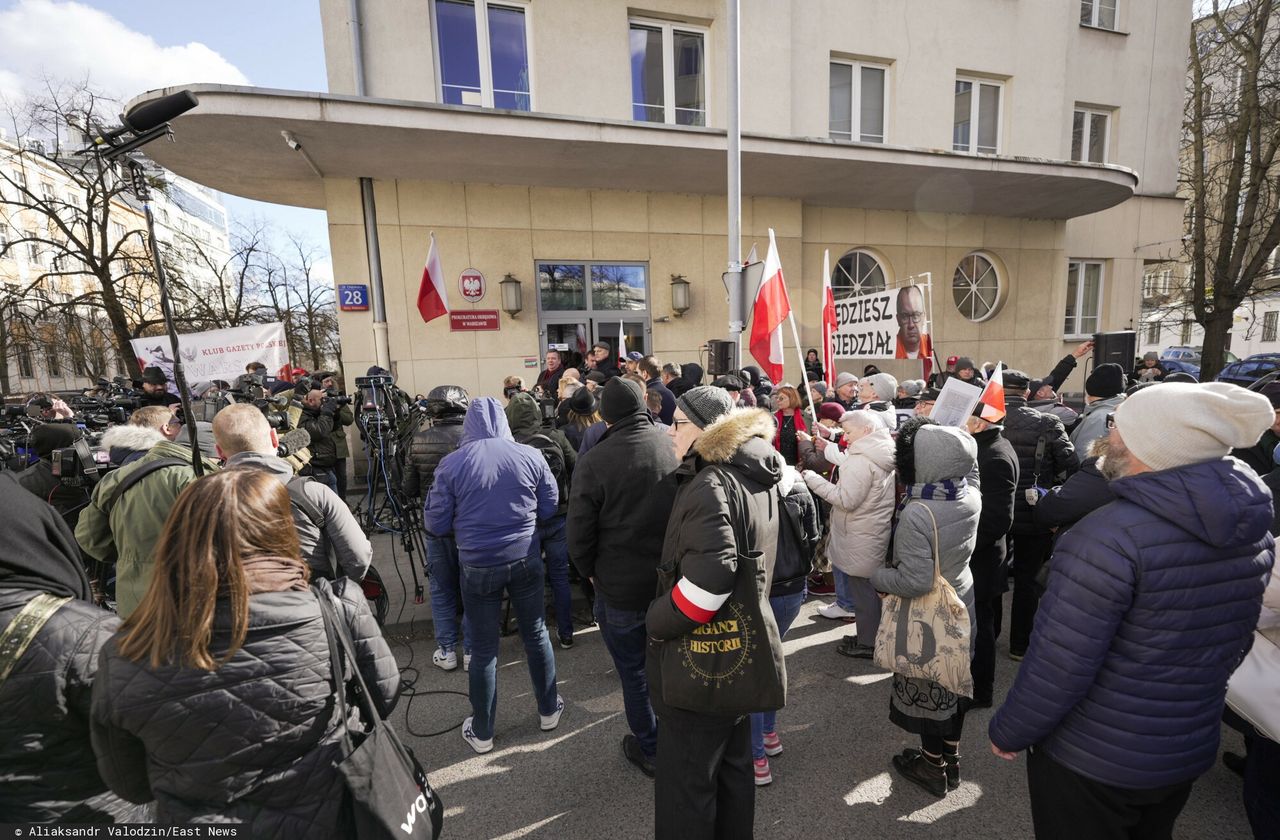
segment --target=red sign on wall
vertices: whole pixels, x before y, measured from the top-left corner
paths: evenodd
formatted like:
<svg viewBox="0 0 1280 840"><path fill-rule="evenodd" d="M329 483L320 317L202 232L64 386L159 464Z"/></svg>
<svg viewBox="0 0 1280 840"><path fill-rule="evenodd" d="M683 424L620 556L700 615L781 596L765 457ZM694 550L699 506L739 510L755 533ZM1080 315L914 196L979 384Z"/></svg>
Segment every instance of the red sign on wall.
<svg viewBox="0 0 1280 840"><path fill-rule="evenodd" d="M449 313L451 331L495 331L500 329L498 310L467 310L465 311L453 311Z"/></svg>

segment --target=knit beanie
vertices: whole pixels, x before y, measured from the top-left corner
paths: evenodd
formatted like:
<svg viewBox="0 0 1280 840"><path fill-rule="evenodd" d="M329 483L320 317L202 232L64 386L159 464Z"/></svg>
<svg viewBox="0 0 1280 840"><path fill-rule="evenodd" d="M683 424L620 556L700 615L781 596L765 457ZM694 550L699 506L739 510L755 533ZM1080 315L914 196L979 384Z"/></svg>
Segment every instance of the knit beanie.
<svg viewBox="0 0 1280 840"><path fill-rule="evenodd" d="M851 373L847 372L840 372L837 377L835 387L838 389L849 384L856 384L858 381L858 377Z"/></svg>
<svg viewBox="0 0 1280 840"><path fill-rule="evenodd" d="M676 405L698 429L703 429L730 412L734 406L733 400L725 389L713 386L698 386L687 391L677 399Z"/></svg>
<svg viewBox="0 0 1280 840"><path fill-rule="evenodd" d="M921 380L907 380L901 383L902 388L909 398L918 398L920 394L924 389L924 382Z"/></svg>
<svg viewBox="0 0 1280 840"><path fill-rule="evenodd" d="M967 369L974 370L976 374L976 365L970 357L959 357L956 362L952 372L957 374L961 371Z"/></svg>
<svg viewBox="0 0 1280 840"><path fill-rule="evenodd" d="M594 394L588 389L584 387L579 387L568 400L570 410L581 416L589 416L595 413L597 409L597 400ZM609 385L604 389L607 393Z"/></svg>
<svg viewBox="0 0 1280 840"><path fill-rule="evenodd" d="M1126 378L1124 370L1120 365L1113 363L1106 363L1095 367L1088 376L1085 383L1085 390L1088 395L1097 398L1104 399L1113 397L1123 392L1126 386Z"/></svg>
<svg viewBox="0 0 1280 840"><path fill-rule="evenodd" d="M1266 397L1232 384L1215 382L1195 385L1176 383L1141 389L1119 405L1114 413L1115 425L1125 445L1134 456L1152 469L1158 471L1225 457L1233 449L1253 446L1276 419L1271 403Z"/></svg>
<svg viewBox="0 0 1280 840"><path fill-rule="evenodd" d="M826 382L821 380L814 380L809 382L810 389L816 391L824 398L828 395L828 388Z"/></svg>
<svg viewBox="0 0 1280 840"><path fill-rule="evenodd" d="M896 378L889 374L885 373L876 373L867 377L865 381L869 382L876 394L879 401L890 401L895 398L898 385Z"/></svg>
<svg viewBox="0 0 1280 840"><path fill-rule="evenodd" d="M606 384L599 399L601 416L609 424L614 424L627 417L645 410L643 391L636 382L616 376Z"/></svg>
<svg viewBox="0 0 1280 840"><path fill-rule="evenodd" d="M73 425L62 423L47 423L36 427L31 433L30 439L32 447L40 458L48 457L54 450L72 446L82 435L79 429Z"/></svg>

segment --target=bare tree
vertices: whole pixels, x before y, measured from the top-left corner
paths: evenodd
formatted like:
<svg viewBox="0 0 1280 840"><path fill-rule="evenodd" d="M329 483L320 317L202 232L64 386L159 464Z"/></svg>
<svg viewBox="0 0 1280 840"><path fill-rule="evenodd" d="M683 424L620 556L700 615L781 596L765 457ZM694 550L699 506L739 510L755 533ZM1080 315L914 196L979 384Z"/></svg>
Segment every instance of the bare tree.
<svg viewBox="0 0 1280 840"><path fill-rule="evenodd" d="M1280 244L1280 168L1275 156L1280 147L1280 42L1272 0L1242 0L1231 5L1214 0L1206 15L1192 25L1190 48L1190 69L1184 119L1181 190L1190 203L1186 251L1189 299L1195 320L1203 326L1205 335L1201 366L1201 379L1213 378L1222 368L1234 311L1255 291L1259 281L1271 277L1272 253Z"/></svg>

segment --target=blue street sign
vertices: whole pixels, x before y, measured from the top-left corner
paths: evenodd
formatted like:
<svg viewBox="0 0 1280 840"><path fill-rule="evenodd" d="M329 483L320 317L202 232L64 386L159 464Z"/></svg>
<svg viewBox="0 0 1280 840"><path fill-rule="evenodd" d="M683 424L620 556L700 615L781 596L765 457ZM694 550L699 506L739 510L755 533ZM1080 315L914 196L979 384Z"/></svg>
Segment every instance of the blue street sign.
<svg viewBox="0 0 1280 840"><path fill-rule="evenodd" d="M339 309L343 311L365 311L369 310L368 286L360 284L338 284L338 297Z"/></svg>

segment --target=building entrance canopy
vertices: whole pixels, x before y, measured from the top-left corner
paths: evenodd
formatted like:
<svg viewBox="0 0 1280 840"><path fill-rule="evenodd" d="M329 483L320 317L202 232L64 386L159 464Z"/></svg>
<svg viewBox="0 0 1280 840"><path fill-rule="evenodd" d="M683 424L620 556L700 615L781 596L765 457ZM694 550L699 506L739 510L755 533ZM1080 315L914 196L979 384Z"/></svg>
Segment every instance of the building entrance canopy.
<svg viewBox="0 0 1280 840"><path fill-rule="evenodd" d="M163 166L214 189L252 199L322 209L325 201L322 182L303 155L287 144L282 132L290 132L324 177L425 180L723 195L726 189L725 132L714 129L632 123L404 101L217 85L192 85L201 105L174 122L177 143L153 143L146 152ZM1133 196L1138 174L1123 167L1026 158L975 156L950 152L759 135L742 136L742 179L744 194L797 199L817 205L1063 220L1107 209ZM129 104L130 109L181 88L142 94Z"/></svg>

